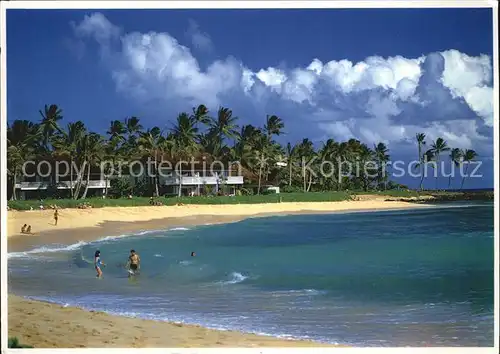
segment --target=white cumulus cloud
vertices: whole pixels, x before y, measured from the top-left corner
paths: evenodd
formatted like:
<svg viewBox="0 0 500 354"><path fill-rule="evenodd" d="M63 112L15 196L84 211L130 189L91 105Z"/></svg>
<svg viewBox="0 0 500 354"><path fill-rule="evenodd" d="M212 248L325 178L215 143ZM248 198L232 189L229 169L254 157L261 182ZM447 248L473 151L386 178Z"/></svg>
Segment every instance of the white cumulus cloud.
<svg viewBox="0 0 500 354"><path fill-rule="evenodd" d="M202 103L213 109L220 105L243 110L236 115L251 121L255 112L249 111L252 107L266 108L268 114L277 114L283 117L291 135L304 136L309 131L315 136L343 139L354 137L369 143L384 141L392 147L413 141L416 132L425 132L431 140L441 136L454 146L488 151L492 144L493 108L492 69L491 58L486 55L473 57L452 49L415 58L370 56L357 64L347 59L326 61L314 58L302 67L286 69L271 67L252 70L239 60L232 57L212 62L203 70L189 48L182 45L168 33L127 33L98 13L86 17L74 27L76 34L97 40L101 48L111 51L110 70L118 90L139 100L154 99L158 101L182 103L187 108ZM210 37L201 31L195 23L191 23L189 31L194 48L211 45ZM119 42L116 47L110 46L111 42Z"/></svg>

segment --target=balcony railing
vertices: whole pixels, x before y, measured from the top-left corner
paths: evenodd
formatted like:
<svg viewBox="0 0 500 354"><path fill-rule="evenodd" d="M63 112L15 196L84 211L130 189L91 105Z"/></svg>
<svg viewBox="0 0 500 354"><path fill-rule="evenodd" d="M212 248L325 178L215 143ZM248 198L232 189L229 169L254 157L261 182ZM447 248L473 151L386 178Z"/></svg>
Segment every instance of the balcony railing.
<svg viewBox="0 0 500 354"><path fill-rule="evenodd" d="M62 189L71 189L71 181L61 181L55 184L48 182L21 182L16 184L16 189L27 190L42 190L51 188ZM110 180L89 180L89 189L98 188L110 188ZM77 184L74 180L73 183L73 188L75 188ZM86 181L83 181L83 186L86 186Z"/></svg>
<svg viewBox="0 0 500 354"><path fill-rule="evenodd" d="M224 184L231 185L243 185L243 176L233 176L222 178L220 177L218 178L214 176L202 176L198 177L190 176L182 176L182 185L215 185L219 184L220 185ZM160 178L160 183L167 185L179 185L180 179L179 175L170 177Z"/></svg>

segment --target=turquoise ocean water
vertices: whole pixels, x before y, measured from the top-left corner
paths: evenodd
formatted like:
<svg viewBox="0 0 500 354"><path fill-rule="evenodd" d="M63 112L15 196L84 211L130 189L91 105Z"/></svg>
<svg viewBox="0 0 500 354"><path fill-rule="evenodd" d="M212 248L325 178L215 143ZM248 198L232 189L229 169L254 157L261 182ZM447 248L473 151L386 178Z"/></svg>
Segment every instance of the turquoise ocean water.
<svg viewBox="0 0 500 354"><path fill-rule="evenodd" d="M236 223L144 232L130 237L109 237L93 243L79 243L71 246L49 245L30 251L9 254L9 291L28 297L129 316L200 324L211 328L232 329L292 338L308 338L326 342L364 346L493 346L493 302L494 274L493 203L460 205L451 204L436 208L397 211L288 216L249 219ZM123 266L132 247L142 258L141 275L129 280ZM98 248L105 263L104 279L96 279L91 257ZM197 256L189 257L192 250Z"/></svg>

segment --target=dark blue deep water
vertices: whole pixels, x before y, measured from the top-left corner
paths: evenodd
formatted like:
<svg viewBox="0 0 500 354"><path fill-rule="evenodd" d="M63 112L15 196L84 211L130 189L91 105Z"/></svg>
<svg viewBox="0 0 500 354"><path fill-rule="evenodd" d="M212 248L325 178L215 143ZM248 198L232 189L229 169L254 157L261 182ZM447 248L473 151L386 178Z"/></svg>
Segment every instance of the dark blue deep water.
<svg viewBox="0 0 500 354"><path fill-rule="evenodd" d="M493 299L494 277L493 203L485 203L399 211L290 216L248 219L237 223L158 231L122 238L108 238L95 242L65 246L51 245L29 252L9 254L9 287L15 294L123 315L200 324L205 326L363 346L493 346ZM130 281L123 265L131 248L135 248L142 257L142 273ZM91 256L99 248L106 266L103 279L96 279ZM197 256L189 257L192 250Z"/></svg>

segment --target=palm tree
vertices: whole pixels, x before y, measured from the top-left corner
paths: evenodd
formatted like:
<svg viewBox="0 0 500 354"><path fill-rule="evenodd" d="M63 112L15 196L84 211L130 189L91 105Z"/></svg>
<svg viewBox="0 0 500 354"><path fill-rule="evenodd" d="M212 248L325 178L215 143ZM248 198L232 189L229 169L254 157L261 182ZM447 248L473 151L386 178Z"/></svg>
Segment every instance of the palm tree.
<svg viewBox="0 0 500 354"><path fill-rule="evenodd" d="M462 151L458 148L453 148L450 154L450 158L452 166L452 172L454 172L455 167L459 167L461 165L462 161ZM448 189L450 189L453 173L451 173L449 177L448 185Z"/></svg>
<svg viewBox="0 0 500 354"><path fill-rule="evenodd" d="M343 163L351 159L353 154L349 147L348 143L346 142L342 142L338 145L337 152L337 160L338 168L337 166L338 180L338 191L340 191L342 187L343 177L343 173L342 166L343 168Z"/></svg>
<svg viewBox="0 0 500 354"><path fill-rule="evenodd" d="M125 139L123 135L128 132L128 126L126 127L123 122L122 122L118 120L115 120L111 122L110 127L106 133L110 136L110 140L125 141ZM134 123L130 125L131 129L134 133L137 126L138 121L134 121Z"/></svg>
<svg viewBox="0 0 500 354"><path fill-rule="evenodd" d="M304 192L306 192L310 189L312 182L312 175L313 174L309 173L309 185L306 184L307 180L306 165L305 161L313 159L316 153L315 152L313 144L309 139L305 138L298 147L298 151L302 160L303 185Z"/></svg>
<svg viewBox="0 0 500 354"><path fill-rule="evenodd" d="M111 138L107 141L104 142L104 151L103 155L107 162L104 167L105 167L104 173L105 183L105 188L104 195L107 196L108 194L108 182L110 177L114 176L116 171L121 176L122 165L116 163L122 159L122 150L120 144L119 138ZM111 160L111 166L108 164ZM117 168L119 168L118 172Z"/></svg>
<svg viewBox="0 0 500 354"><path fill-rule="evenodd" d="M390 158L387 147L384 143L381 142L374 146L374 150L373 153L378 165L378 183L379 187L382 183L384 185L384 189L387 189L387 177L385 167Z"/></svg>
<svg viewBox="0 0 500 354"><path fill-rule="evenodd" d="M438 189L438 175L437 173L439 165L439 158L441 153L445 152L450 150L450 149L447 145L446 141L442 138L437 138L435 142L431 145L431 150L434 156L436 165L436 189Z"/></svg>
<svg viewBox="0 0 500 354"><path fill-rule="evenodd" d="M429 166L430 165L433 169L434 167L433 163L435 158L435 157L433 152L432 149L428 149L423 155L423 157L421 163L421 167L422 165L426 172L427 170L427 166ZM424 177L426 176L426 173L422 173L421 175L420 186L420 187L422 191Z"/></svg>
<svg viewBox="0 0 500 354"><path fill-rule="evenodd" d="M197 107L192 109L193 113L192 114L192 118L198 123L203 124L209 126L212 120L209 115L209 111L205 105L200 105Z"/></svg>
<svg viewBox="0 0 500 354"><path fill-rule="evenodd" d="M83 153L87 167L87 176L85 185L85 189L81 199L85 199L87 195L90 183L90 176L92 167L99 163L103 155L104 149L103 141L102 136L96 133L90 133L84 136L82 141L82 145ZM79 193L79 189L76 195L77 197ZM81 183L80 186L81 189Z"/></svg>
<svg viewBox="0 0 500 354"><path fill-rule="evenodd" d="M184 145L190 149L194 149L197 145L198 133L199 129L196 125L196 121L186 113L180 113L177 118L176 125L173 126L172 131L173 137L177 140L180 145Z"/></svg>
<svg viewBox="0 0 500 354"><path fill-rule="evenodd" d="M281 134L284 127L284 123L283 123L282 119L275 115L271 115L271 116L267 115L266 118L266 123L264 127L265 132L266 131L268 139L271 140L272 136L275 135L279 135Z"/></svg>
<svg viewBox="0 0 500 354"><path fill-rule="evenodd" d="M37 144L37 139L40 138L41 134L39 125L30 121L26 120L15 120L7 130L7 146L14 146L20 144L25 144L33 148L40 148Z"/></svg>
<svg viewBox="0 0 500 354"><path fill-rule="evenodd" d="M464 175L463 175L461 184L460 189L461 191L463 188L464 183L467 175L468 168L471 162L475 161L478 155L475 151L471 149L466 149L468 150L462 151L462 158L463 163L466 163L466 167Z"/></svg>
<svg viewBox="0 0 500 354"><path fill-rule="evenodd" d="M287 164L289 168L289 181L288 185L290 186L292 185L293 165L295 161L297 150L296 146L293 146L289 143L287 143L287 148L286 152L287 160Z"/></svg>
<svg viewBox="0 0 500 354"><path fill-rule="evenodd" d="M376 153L369 148L365 144L361 144L358 150L357 155L357 159L362 169L361 171L358 170L355 181L359 183L364 191L367 191L372 181L375 180L380 184L380 179L381 173L379 168L369 168L368 165L372 162L372 158ZM384 144L380 142L383 146L378 147L385 153L387 150ZM385 155L383 156L378 156L383 162ZM372 177L374 173L376 173L376 177Z"/></svg>
<svg viewBox="0 0 500 354"><path fill-rule="evenodd" d="M266 135L260 134L253 142L253 148L256 156L255 156L257 163L258 168L259 166L258 181L258 187L257 194L260 194L262 177L264 167L268 166L267 160L269 156L268 152L269 148L269 142Z"/></svg>
<svg viewBox="0 0 500 354"><path fill-rule="evenodd" d="M162 132L159 127L153 127L152 129L148 130L140 135L138 140L138 144L139 150L145 152L147 156L154 159L154 166L155 170L153 180L154 178L155 190L155 196L158 197L159 195L159 184L158 157L161 153L166 143L165 139Z"/></svg>
<svg viewBox="0 0 500 354"><path fill-rule="evenodd" d="M332 139L328 139L318 153L319 154L321 163L328 161L332 162L332 168L335 169L335 166L333 162L334 159L338 150L338 143L336 142ZM325 178L324 181L325 184L331 184L327 181L332 181L335 179L331 178L329 179ZM334 170L330 172L332 172L332 177L334 173Z"/></svg>
<svg viewBox="0 0 500 354"><path fill-rule="evenodd" d="M236 123L238 117L232 115L232 111L228 108L220 107L217 114L217 119L212 121L210 129L210 133L216 140L218 144L223 145L225 138L230 139L235 139L238 135L238 127Z"/></svg>
<svg viewBox="0 0 500 354"><path fill-rule="evenodd" d="M426 140L425 142L426 135L423 133L416 133L416 138L418 146L418 160L419 162L417 166L420 166L421 172L420 190L422 190L423 186L423 169L425 164L424 163L424 156L422 153L422 149L425 144L426 146Z"/></svg>
<svg viewBox="0 0 500 354"><path fill-rule="evenodd" d="M140 123L140 119L134 116L125 119L124 124L125 131L127 136L126 137L126 142L128 149L132 150L136 148L136 141L138 137L139 134L143 128L143 127Z"/></svg>
<svg viewBox="0 0 500 354"><path fill-rule="evenodd" d="M78 147L81 143L87 132L84 123L80 121L73 123L68 123L67 127L67 131L62 131L62 133L54 137L53 141L53 145L55 149L55 153L56 157L62 157L69 158L70 162L70 194L72 199L74 197L73 190L73 173L74 157L78 155ZM78 178L81 178L80 174Z"/></svg>
<svg viewBox="0 0 500 354"><path fill-rule="evenodd" d="M191 116L186 113L180 113L177 118L177 123L172 130L172 144L173 152L179 161L178 165L179 185L178 196L182 196L182 159L188 156L192 156L192 154L198 150L197 140L198 138L198 129L196 120Z"/></svg>
<svg viewBox="0 0 500 354"><path fill-rule="evenodd" d="M125 134L133 135L140 134L141 126L137 117L132 121L125 119L124 122L117 120L110 121L110 125L106 133L108 136L108 141L105 142L104 147L104 154L107 161L111 160L111 167L108 162L105 165L106 170L104 171L105 175L105 197L108 193L108 185L109 177L113 176L117 168L119 168L119 173L121 176L122 169L122 165L116 165L125 156L133 154L133 146L129 146ZM126 123L130 124L127 127Z"/></svg>
<svg viewBox="0 0 500 354"><path fill-rule="evenodd" d="M239 162L240 166L244 168L246 172L251 172L254 166L255 158L255 151L253 151L253 147L256 137L261 136L261 131L253 126L251 125L245 125L241 127L241 130L234 144L233 148L229 151L228 155L233 163Z"/></svg>
<svg viewBox="0 0 500 354"><path fill-rule="evenodd" d="M16 191L17 178L20 172L25 161L25 157L27 153L24 146L23 147L19 146L9 146L7 149L8 158L7 159L7 173L10 177L12 181L11 200L17 200Z"/></svg>
<svg viewBox="0 0 500 354"><path fill-rule="evenodd" d="M40 110L39 112L42 118L40 125L41 133L42 133L43 145L48 152L50 149L49 145L51 137L54 133L61 133L62 131L59 126L58 121L62 119L62 111L57 105L53 104L49 106L45 105L44 107L44 111Z"/></svg>
<svg viewBox="0 0 500 354"><path fill-rule="evenodd" d="M25 162L35 155L36 147L36 139L38 139L41 133L38 125L26 120L15 120L7 130L7 173L11 176L12 182L11 200L16 200L16 190L17 178Z"/></svg>

